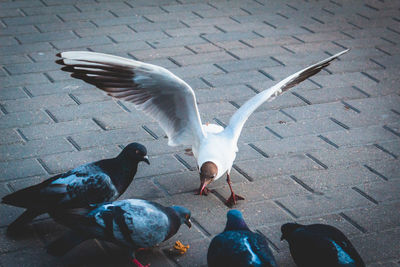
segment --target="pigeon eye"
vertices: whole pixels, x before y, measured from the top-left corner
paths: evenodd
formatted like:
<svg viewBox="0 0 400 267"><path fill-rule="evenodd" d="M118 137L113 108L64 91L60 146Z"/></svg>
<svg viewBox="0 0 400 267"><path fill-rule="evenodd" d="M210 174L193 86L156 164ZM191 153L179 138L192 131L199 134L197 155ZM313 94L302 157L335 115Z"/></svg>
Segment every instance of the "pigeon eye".
<svg viewBox="0 0 400 267"><path fill-rule="evenodd" d="M135 151L136 154L140 154L140 151L138 150Z"/></svg>

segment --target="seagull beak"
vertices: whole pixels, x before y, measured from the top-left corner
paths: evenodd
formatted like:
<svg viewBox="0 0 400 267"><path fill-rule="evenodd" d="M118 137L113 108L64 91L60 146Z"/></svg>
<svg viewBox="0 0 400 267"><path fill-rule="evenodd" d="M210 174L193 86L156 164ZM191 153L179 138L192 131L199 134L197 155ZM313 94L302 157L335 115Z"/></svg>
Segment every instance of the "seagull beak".
<svg viewBox="0 0 400 267"><path fill-rule="evenodd" d="M190 228L191 228L192 224L190 219L187 219L185 222L186 225Z"/></svg>
<svg viewBox="0 0 400 267"><path fill-rule="evenodd" d="M209 180L205 180L201 182L201 186L199 187L201 187L199 193L199 195L202 195L204 190L208 184L210 184L212 180L211 179Z"/></svg>
<svg viewBox="0 0 400 267"><path fill-rule="evenodd" d="M147 155L143 157L143 161L147 163L149 166L150 164L149 159Z"/></svg>

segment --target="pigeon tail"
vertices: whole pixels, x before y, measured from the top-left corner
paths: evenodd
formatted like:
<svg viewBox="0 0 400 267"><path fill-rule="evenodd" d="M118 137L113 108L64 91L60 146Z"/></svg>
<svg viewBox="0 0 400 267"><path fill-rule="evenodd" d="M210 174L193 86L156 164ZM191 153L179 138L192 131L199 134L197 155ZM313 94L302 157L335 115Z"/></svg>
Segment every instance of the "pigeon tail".
<svg viewBox="0 0 400 267"><path fill-rule="evenodd" d="M47 247L47 252L52 255L58 257L62 256L72 249L76 246L90 238L86 236L80 235L74 232L70 231L60 238L53 242L49 245Z"/></svg>
<svg viewBox="0 0 400 267"><path fill-rule="evenodd" d="M22 226L30 222L36 217L45 212L29 209L23 213L13 222L9 225L6 232L10 234L17 233L19 229L21 229Z"/></svg>

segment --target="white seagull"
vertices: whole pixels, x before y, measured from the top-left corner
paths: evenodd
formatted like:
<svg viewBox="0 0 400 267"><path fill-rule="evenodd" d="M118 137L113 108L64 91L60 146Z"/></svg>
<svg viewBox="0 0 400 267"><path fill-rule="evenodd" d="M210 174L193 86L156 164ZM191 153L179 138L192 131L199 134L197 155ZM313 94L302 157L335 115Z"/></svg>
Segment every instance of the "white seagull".
<svg viewBox="0 0 400 267"><path fill-rule="evenodd" d="M106 54L83 51L70 51L57 54L61 59L56 62L65 66L61 69L71 73L72 77L80 79L97 87L113 97L133 103L137 109L142 111L156 120L168 136L168 145L173 146L183 145L191 147L198 164L201 184L197 194L207 194L208 190L206 186L226 173L231 195L227 201L228 205L236 204L237 200L245 199L235 194L231 187L230 172L238 150L237 143L242 129L247 119L261 104L283 93L308 78L319 72L332 61L349 50L345 50L295 73L266 90L259 93L243 104L232 116L226 128L213 124L202 125L193 89L184 81L166 69L162 67L130 59Z"/></svg>

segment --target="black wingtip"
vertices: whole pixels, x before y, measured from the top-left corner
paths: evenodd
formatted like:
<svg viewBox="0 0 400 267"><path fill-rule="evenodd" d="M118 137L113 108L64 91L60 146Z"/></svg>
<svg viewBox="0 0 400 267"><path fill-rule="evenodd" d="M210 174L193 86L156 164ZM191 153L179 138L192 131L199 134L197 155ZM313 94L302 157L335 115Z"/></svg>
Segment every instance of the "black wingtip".
<svg viewBox="0 0 400 267"><path fill-rule="evenodd" d="M57 64L61 65L65 65L64 60L63 59L59 59L55 61Z"/></svg>
<svg viewBox="0 0 400 267"><path fill-rule="evenodd" d="M56 57L62 58L61 52L60 52L56 54Z"/></svg>

